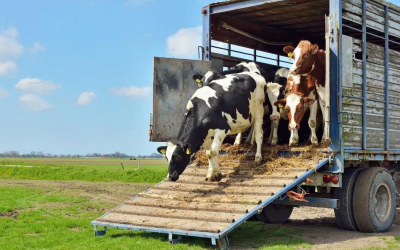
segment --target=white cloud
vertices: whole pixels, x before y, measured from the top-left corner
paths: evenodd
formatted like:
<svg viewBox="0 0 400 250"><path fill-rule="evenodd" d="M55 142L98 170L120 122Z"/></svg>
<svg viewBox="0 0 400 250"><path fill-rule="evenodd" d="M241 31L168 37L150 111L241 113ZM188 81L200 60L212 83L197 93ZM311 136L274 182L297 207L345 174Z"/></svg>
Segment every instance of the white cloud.
<svg viewBox="0 0 400 250"><path fill-rule="evenodd" d="M47 94L52 92L62 87L61 85L56 85L49 81L45 81L41 79L37 78L28 78L21 79L15 86L16 89L32 93L41 94Z"/></svg>
<svg viewBox="0 0 400 250"><path fill-rule="evenodd" d="M187 57L192 57L196 55L198 46L202 44L202 26L197 27L185 28L179 30L174 34L167 38L167 49L170 54L174 56Z"/></svg>
<svg viewBox="0 0 400 250"><path fill-rule="evenodd" d="M110 90L112 94L123 96L128 96L133 98L131 99L146 97L150 95L152 91L152 88L148 87L142 87L130 86L132 87L127 87L115 88Z"/></svg>
<svg viewBox="0 0 400 250"><path fill-rule="evenodd" d="M30 49L29 47L29 51L32 52L44 51L45 50L45 46L37 42L36 41Z"/></svg>
<svg viewBox="0 0 400 250"><path fill-rule="evenodd" d="M0 76L5 76L13 72L17 71L17 66L15 61L18 57L22 55L24 48L23 46L19 44L17 40L18 32L15 28L11 27L7 29L0 29Z"/></svg>
<svg viewBox="0 0 400 250"><path fill-rule="evenodd" d="M5 76L13 72L16 72L17 70L17 66L15 62L13 61L0 61L0 76Z"/></svg>
<svg viewBox="0 0 400 250"><path fill-rule="evenodd" d="M78 105L87 105L89 104L96 99L96 96L94 92L85 92L81 93L78 99L77 104Z"/></svg>
<svg viewBox="0 0 400 250"><path fill-rule="evenodd" d="M8 96L8 92L5 90L0 88L0 99L3 98L7 97Z"/></svg>
<svg viewBox="0 0 400 250"><path fill-rule="evenodd" d="M152 0L126 0L124 4L125 7L138 7L147 3L147 2L154 1Z"/></svg>
<svg viewBox="0 0 400 250"><path fill-rule="evenodd" d="M26 95L22 95L19 99L20 104L26 109L37 112L40 111L48 110L53 108L54 107L41 98L39 96L31 94L24 94Z"/></svg>

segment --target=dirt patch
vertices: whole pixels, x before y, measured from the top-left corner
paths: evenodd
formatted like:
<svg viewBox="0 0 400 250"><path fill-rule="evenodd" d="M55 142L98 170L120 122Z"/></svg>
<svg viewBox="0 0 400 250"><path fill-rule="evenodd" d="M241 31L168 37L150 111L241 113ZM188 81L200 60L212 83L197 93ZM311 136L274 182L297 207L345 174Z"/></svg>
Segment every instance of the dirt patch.
<svg viewBox="0 0 400 250"><path fill-rule="evenodd" d="M13 212L0 213L0 218L2 217L6 217L14 219L17 219L17 217L19 213L16 211L11 211Z"/></svg>
<svg viewBox="0 0 400 250"><path fill-rule="evenodd" d="M38 188L43 189L44 191L49 193L57 191L66 194L71 194L78 197L86 198L90 200L94 200L106 202L107 204L111 204L111 207L104 209L109 209L131 198L139 192L145 191L147 189L152 185L148 184L143 184L115 182L95 182L73 181L57 181L35 180L15 180L8 179L4 180L0 180L0 186L8 186ZM57 202L52 203L47 203L43 206L58 206ZM64 207L65 203L63 203Z"/></svg>
<svg viewBox="0 0 400 250"><path fill-rule="evenodd" d="M311 243L311 248L304 248L307 249L318 250L355 249L378 248L384 248L388 245L387 241L392 239L396 236L400 235L400 209L397 209L397 218L390 232L382 233L371 233L371 234L342 230L338 228L335 222L334 209L307 207L302 207L300 208L295 208L289 221L286 225L299 231L299 236L301 236L305 242Z"/></svg>

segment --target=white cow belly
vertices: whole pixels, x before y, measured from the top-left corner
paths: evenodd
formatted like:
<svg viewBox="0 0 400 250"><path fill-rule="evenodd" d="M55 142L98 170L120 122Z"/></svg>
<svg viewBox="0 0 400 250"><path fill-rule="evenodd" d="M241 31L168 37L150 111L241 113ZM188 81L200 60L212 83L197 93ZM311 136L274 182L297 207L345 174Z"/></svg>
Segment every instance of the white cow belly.
<svg viewBox="0 0 400 250"><path fill-rule="evenodd" d="M237 119L233 119L229 114L222 112L222 116L226 118L231 130L228 134L230 135L233 134L237 134L243 132L249 128L251 124L250 120L248 119L244 119L242 115L236 109L236 113ZM235 120L235 122L232 121Z"/></svg>

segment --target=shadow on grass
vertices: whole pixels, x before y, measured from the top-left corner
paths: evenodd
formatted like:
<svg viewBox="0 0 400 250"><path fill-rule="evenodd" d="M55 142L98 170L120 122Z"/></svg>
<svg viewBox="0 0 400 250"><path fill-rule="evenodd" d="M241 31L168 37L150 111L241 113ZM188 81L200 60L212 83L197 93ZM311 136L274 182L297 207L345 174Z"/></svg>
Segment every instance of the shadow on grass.
<svg viewBox="0 0 400 250"><path fill-rule="evenodd" d="M299 233L299 230L295 230L283 225L275 225L258 222L246 222L240 226L231 233L228 236L230 243L230 249L249 249L253 248L272 249L294 249L297 247L306 246L303 240L295 235ZM158 240L164 242L168 242L168 235L164 234L150 233L134 231L130 231L128 232L119 232L110 234L109 237L113 238L124 237L129 237L131 238L140 237L144 239ZM181 244L185 244L189 246L195 246L207 249L212 249L216 246L212 246L210 238L199 238L184 236L182 239ZM174 236L175 239L178 236Z"/></svg>

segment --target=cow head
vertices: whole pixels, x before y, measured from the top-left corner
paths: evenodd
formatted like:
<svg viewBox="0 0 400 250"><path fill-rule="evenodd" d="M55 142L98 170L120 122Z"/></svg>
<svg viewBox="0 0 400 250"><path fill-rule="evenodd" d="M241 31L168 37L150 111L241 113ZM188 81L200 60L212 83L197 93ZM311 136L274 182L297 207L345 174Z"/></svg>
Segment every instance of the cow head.
<svg viewBox="0 0 400 250"><path fill-rule="evenodd" d="M208 85L214 80L220 79L226 77L220 73L219 73L212 71L208 71L204 76L197 74L192 77L197 83L199 88L203 86L207 86Z"/></svg>
<svg viewBox="0 0 400 250"><path fill-rule="evenodd" d="M275 73L275 77L274 82L279 84L281 86L279 90L279 94L278 99L280 99L284 98L286 86L287 85L287 81L289 73L289 69L285 68L281 68Z"/></svg>
<svg viewBox="0 0 400 250"><path fill-rule="evenodd" d="M169 164L168 172L168 176L167 178L171 181L177 181L189 163L190 162L191 154L189 145L181 146L183 145L178 144L174 144L168 141L168 145L159 147L157 149L158 152L165 155Z"/></svg>
<svg viewBox="0 0 400 250"><path fill-rule="evenodd" d="M293 74L300 75L304 75L308 74L313 71L316 62L317 56L317 52L319 48L317 44L312 44L308 41L302 39L296 48L289 46L284 47L283 51L290 57L294 57L294 62L290 69Z"/></svg>
<svg viewBox="0 0 400 250"><path fill-rule="evenodd" d="M289 122L289 130L298 130L300 127L300 123L304 116L305 112L305 105L311 105L313 104L315 100L311 98L307 97L303 97L303 95L299 93L292 93L288 95L287 95L285 99L282 99L275 102L274 105L278 107L284 107L288 114Z"/></svg>

